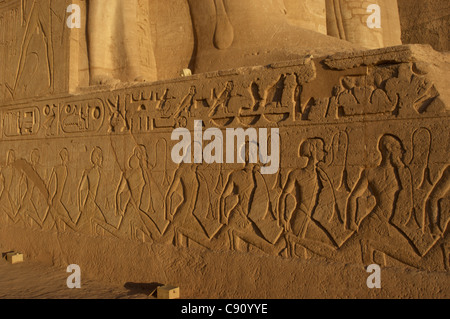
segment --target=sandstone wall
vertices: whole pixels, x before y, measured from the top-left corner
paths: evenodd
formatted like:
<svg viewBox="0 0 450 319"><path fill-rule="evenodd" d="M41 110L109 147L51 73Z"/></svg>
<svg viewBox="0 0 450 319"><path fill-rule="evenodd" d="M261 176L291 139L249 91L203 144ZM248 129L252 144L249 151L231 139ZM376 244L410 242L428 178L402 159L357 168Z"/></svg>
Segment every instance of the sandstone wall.
<svg viewBox="0 0 450 319"><path fill-rule="evenodd" d="M27 100L3 105L1 109L2 131L0 148L2 188L0 193L2 241L9 249L22 251L29 256L58 264L75 263L101 279L118 280L128 278L176 283L184 287L197 287L203 296L236 296L227 290L227 283L246 286L237 296L251 296L252 280L266 289L271 285L268 274L289 269L299 261L326 261L360 267L375 263L383 266L434 272L447 272L449 267L449 169L448 108L447 99L439 91L426 61L418 59L409 46L316 59L308 59L199 75L174 81L118 87L87 89L76 95ZM170 154L176 143L170 136L175 128L194 129L194 120L203 120L204 129L217 128L224 134L228 128L263 128L280 129L280 169L273 175L261 175L262 164L174 164ZM226 265L239 266L241 270L219 275ZM319 273L323 280L334 274L325 266ZM281 288L276 289L257 296L275 297ZM255 262L263 262L257 273L253 273ZM286 296L294 297L299 291L293 288ZM231 261L236 253L240 254L236 265ZM434 288L425 285L412 290ZM211 258L223 264L211 263Z"/></svg>
<svg viewBox="0 0 450 319"><path fill-rule="evenodd" d="M245 60L233 60L225 49L230 29L222 11L223 35L214 40L216 10L209 0L207 20L202 20L202 8L195 5L198 30L207 30L203 41L224 62L205 55L206 70L228 65L234 68L178 78L174 72L191 61L195 29L183 27L189 16L189 4L172 0L150 11L157 15L150 26L157 35L154 45L157 59L168 63L161 73L173 79L148 83L114 83L90 86L85 21L80 30L65 29L64 2L43 2L31 7L29 1L0 1L0 181L0 239L4 248L24 252L26 257L60 265L79 264L89 275L106 280L155 281L176 284L203 297L326 297L331 285L346 279L354 291L347 296L368 296L361 289L365 281L356 284L349 281L355 272L372 263L397 268L388 274L410 279L414 270L413 283L393 281L386 296L416 296L426 289L426 296L449 296L450 244L449 240L450 208L449 118L448 57L425 46L399 46L375 50L357 51L352 44L303 29L288 23L280 1L270 3L263 11L267 18L275 7L279 10L273 21L280 21L287 36L265 39L278 46L257 49L263 53L252 56L254 46L249 46ZM229 152L223 143L228 129L256 129L260 136L267 128L271 147L279 136L279 169L273 174L262 174L266 156L260 154L257 163L175 163L171 153L178 142L171 137L176 128L191 136L199 119L203 123L202 130L215 129L215 155ZM261 56L273 49L285 50L285 42L301 57L287 61L270 60L274 55ZM232 57L242 56L242 47L251 32L241 25ZM232 0L231 18L235 23L245 21L240 1ZM307 290L314 285L312 265L320 265L317 275L321 287ZM329 43L352 49L335 55ZM263 25L257 10L252 15L254 25ZM324 55L308 55L320 46ZM175 9L179 9L173 23L168 19ZM434 278L428 286L423 272ZM344 0L350 10L356 1ZM239 154L241 145L232 146L232 151ZM78 1L86 15L86 1ZM194 145L211 146L206 140ZM320 17L320 5L314 11Z"/></svg>
<svg viewBox="0 0 450 319"><path fill-rule="evenodd" d="M354 0L327 0L327 18L328 34L354 43L366 48L376 48L399 45L401 44L400 35L400 25L396 0L379 0L370 2ZM378 5L381 11L381 23L380 28L369 28L367 24L368 19L371 14L368 10L369 5Z"/></svg>
<svg viewBox="0 0 450 319"><path fill-rule="evenodd" d="M20 0L12 0L10 1L0 1L0 101L9 101L19 98L57 94L67 92L79 84L68 74L72 74L77 78L78 64L69 64L71 55L70 31L65 24L65 12L68 5L68 1L37 1L34 6L29 0L23 7Z"/></svg>
<svg viewBox="0 0 450 319"><path fill-rule="evenodd" d="M446 51L450 51L450 37L449 33L450 27L450 2L445 0L398 0L402 29L402 40L404 44L413 43L430 44L435 50Z"/></svg>

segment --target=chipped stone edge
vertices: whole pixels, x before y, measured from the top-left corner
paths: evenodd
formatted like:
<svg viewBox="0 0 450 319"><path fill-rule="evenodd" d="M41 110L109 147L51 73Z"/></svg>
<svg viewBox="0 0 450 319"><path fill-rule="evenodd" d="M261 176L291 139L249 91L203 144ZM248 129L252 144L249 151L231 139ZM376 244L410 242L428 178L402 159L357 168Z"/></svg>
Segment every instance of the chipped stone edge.
<svg viewBox="0 0 450 319"><path fill-rule="evenodd" d="M372 50L366 50L349 53L338 53L328 57L323 60L324 64L331 69L338 70L343 70L350 69L362 66L374 66L383 64L416 62L413 48L418 45L399 45L401 46L396 46Z"/></svg>

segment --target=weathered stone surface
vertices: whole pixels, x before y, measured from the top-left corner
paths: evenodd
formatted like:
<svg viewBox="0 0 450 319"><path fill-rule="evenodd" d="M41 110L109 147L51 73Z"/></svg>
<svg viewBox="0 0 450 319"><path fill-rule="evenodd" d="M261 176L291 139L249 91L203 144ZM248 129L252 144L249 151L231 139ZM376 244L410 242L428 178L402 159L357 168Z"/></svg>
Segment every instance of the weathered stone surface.
<svg viewBox="0 0 450 319"><path fill-rule="evenodd" d="M397 0L377 0L368 2L357 0L326 0L327 22L328 34L360 45L367 48L377 48L389 46L393 46L401 44L401 32L399 15L398 11ZM367 22L370 15L368 12L369 5L378 5L381 11L381 28L368 28Z"/></svg>
<svg viewBox="0 0 450 319"><path fill-rule="evenodd" d="M420 44L430 44L435 50L442 51L450 51L450 46L449 26L450 24L450 3L445 0L433 0L429 1L415 0L398 0L400 18L402 30L402 39L403 43Z"/></svg>
<svg viewBox="0 0 450 319"><path fill-rule="evenodd" d="M78 82L74 82L78 71L70 62L73 44L70 40L70 30L65 26L66 4L62 1L51 1L51 12L49 0L39 1L26 1L27 5L21 6L21 0L0 1L0 102L22 98L65 93L78 86Z"/></svg>
<svg viewBox="0 0 450 319"><path fill-rule="evenodd" d="M26 253L29 258L58 264L76 263L91 274L107 280L144 280L176 284L191 297L196 288L201 297L299 297L301 286L285 289L285 285L303 280L312 286L311 271L303 273L299 267L318 263L317 276L323 284L310 295L324 298L336 279L361 278L353 272L374 263L387 267L398 267L393 272L406 280L389 285L385 297L415 296L426 289L426 296L448 298L449 243L449 123L450 101L446 72L449 68L448 56L423 46L398 46L373 50L358 49L355 45L292 25L292 15L272 14L270 22L291 37L312 34L324 45L312 56L308 42L299 42L277 55L269 42L287 39L267 39L261 46L268 48L263 59L245 56L267 33L257 34L249 43L241 45L251 30L232 21L243 21L242 12L255 14L247 26L260 23L260 10L268 16L276 2L256 10L254 0L239 8L239 1L201 1L203 8L189 1L197 44L196 65L203 65L195 75L145 83L129 82L125 73L120 84L114 72L131 68L126 64L106 67L108 80L92 81L92 68L81 69L90 54L83 54L82 30L55 29L57 24L44 25L46 6L20 7L20 1L0 2L2 16L9 16L8 28L15 28L3 53L8 60L0 71L0 239L3 247ZM193 134L197 120L202 120L202 132L215 128L225 137L228 129L269 129L271 142L280 135L279 168L274 175L260 173L267 165L259 154L259 162L251 164L175 163L170 155L179 141L171 138L175 128L185 128ZM362 282L348 284L356 291L343 296L370 296ZM445 278L428 287L423 272ZM335 44L341 45L345 52L319 55ZM215 36L213 30L230 32L230 25L237 26L231 34ZM415 285L408 282L407 269L414 272ZM218 140L223 158L230 151ZM190 146L205 148L210 142L201 141ZM203 10L208 10L205 21L197 17ZM130 48L119 46L121 54L128 55ZM291 48L298 58L287 58ZM209 24L220 17L222 25ZM122 19L133 20L123 12ZM238 154L239 145L231 148Z"/></svg>

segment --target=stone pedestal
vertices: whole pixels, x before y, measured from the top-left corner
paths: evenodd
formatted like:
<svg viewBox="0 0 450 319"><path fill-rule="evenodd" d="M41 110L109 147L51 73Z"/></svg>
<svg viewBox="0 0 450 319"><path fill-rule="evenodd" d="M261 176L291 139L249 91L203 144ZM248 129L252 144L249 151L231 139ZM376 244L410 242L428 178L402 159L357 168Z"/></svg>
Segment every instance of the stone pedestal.
<svg viewBox="0 0 450 319"><path fill-rule="evenodd" d="M72 93L2 102L0 109L1 135L0 239L8 249L21 251L31 258L63 265L73 263L80 265L85 274L116 281L170 282L177 285L190 296L221 297L255 297L253 287L257 288L259 297L300 297L300 288L272 284L278 282L300 287L300 266L318 263L317 278L366 278L364 267L374 263L397 268L392 272L404 279L388 289L385 297L402 297L405 291L413 295L426 290L429 297L439 296L434 287L448 288L448 275L431 288L420 272L446 273L449 268L449 175L448 90L442 76L448 68L447 58L427 47L417 46L398 46L379 50L279 62L266 66L231 69L149 84L123 84L82 89ZM261 175L261 164L174 164L170 154L178 142L170 138L175 128L185 128L193 133L195 120L203 120L203 130L217 128L225 135L227 129L278 129L280 137L280 168L275 174ZM406 269L413 269L415 285L411 288ZM314 291L313 296L326 297L328 289ZM356 290L348 296L367 296L367 291ZM365 287L365 279L350 287ZM228 288L240 286L238 296ZM351 265L351 274L345 271L343 264ZM335 271L325 264L335 264Z"/></svg>

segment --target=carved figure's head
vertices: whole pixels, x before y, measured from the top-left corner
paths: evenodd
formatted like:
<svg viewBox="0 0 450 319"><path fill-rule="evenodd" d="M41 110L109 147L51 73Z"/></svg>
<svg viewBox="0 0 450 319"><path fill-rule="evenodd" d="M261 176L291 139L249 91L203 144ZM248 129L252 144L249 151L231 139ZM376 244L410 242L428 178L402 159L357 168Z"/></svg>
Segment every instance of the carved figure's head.
<svg viewBox="0 0 450 319"><path fill-rule="evenodd" d="M5 164L9 165L13 164L15 161L15 154L14 150L9 150L7 153L7 163Z"/></svg>
<svg viewBox="0 0 450 319"><path fill-rule="evenodd" d="M67 164L69 160L69 154L67 149L65 148L63 148L60 152L59 154L62 162L63 164Z"/></svg>
<svg viewBox="0 0 450 319"><path fill-rule="evenodd" d="M30 156L30 160L33 165L37 164L38 162L39 164L40 157L40 153L38 149L34 149L31 154Z"/></svg>
<svg viewBox="0 0 450 319"><path fill-rule="evenodd" d="M325 145L324 141L320 138L309 138L301 144L299 150L299 154L301 157L305 157L309 159L313 159L317 161L318 162L324 161L325 158L328 153L327 153L325 149Z"/></svg>
<svg viewBox="0 0 450 319"><path fill-rule="evenodd" d="M382 157L382 161L388 160L393 165L397 167L404 166L404 162L403 162L406 151L400 139L392 134L386 134L381 137L378 147Z"/></svg>
<svg viewBox="0 0 450 319"><path fill-rule="evenodd" d="M128 163L129 168L133 170L139 168L139 162L140 162L138 157L136 155L132 155L129 160Z"/></svg>
<svg viewBox="0 0 450 319"><path fill-rule="evenodd" d="M134 154L140 162L143 162L146 166L148 162L148 155L146 147L144 145L140 144L141 145L136 146L134 150Z"/></svg>
<svg viewBox="0 0 450 319"><path fill-rule="evenodd" d="M102 151L99 147L95 147L93 151L92 152L91 157L91 161L94 166L102 167L103 158Z"/></svg>

